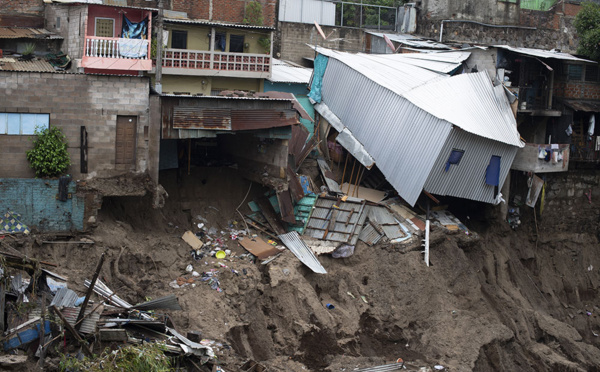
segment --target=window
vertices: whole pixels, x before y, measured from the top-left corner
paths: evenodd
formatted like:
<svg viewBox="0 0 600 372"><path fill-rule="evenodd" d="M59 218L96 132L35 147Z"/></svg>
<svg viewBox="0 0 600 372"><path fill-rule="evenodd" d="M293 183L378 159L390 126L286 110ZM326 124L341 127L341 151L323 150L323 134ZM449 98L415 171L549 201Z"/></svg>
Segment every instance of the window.
<svg viewBox="0 0 600 372"><path fill-rule="evenodd" d="M598 82L599 80L599 69L597 65L586 65L585 68L585 81L588 82Z"/></svg>
<svg viewBox="0 0 600 372"><path fill-rule="evenodd" d="M214 48L215 50L219 50L223 52L225 52L226 48L226 34L221 32L217 32L215 35L215 43Z"/></svg>
<svg viewBox="0 0 600 372"><path fill-rule="evenodd" d="M100 37L114 37L114 26L115 20L111 18L95 18L95 36Z"/></svg>
<svg viewBox="0 0 600 372"><path fill-rule="evenodd" d="M583 80L582 79L583 71L583 65L578 65L571 64L567 65L567 72L568 80L577 81Z"/></svg>
<svg viewBox="0 0 600 372"><path fill-rule="evenodd" d="M229 53L230 52L239 53L243 53L244 51L244 36L242 35L230 35Z"/></svg>
<svg viewBox="0 0 600 372"><path fill-rule="evenodd" d="M173 30L172 32L171 47L175 49L187 49L187 31L183 31Z"/></svg>
<svg viewBox="0 0 600 372"><path fill-rule="evenodd" d="M17 135L34 135L36 127L45 128L49 128L49 114L38 114L4 113L0 113L0 134Z"/></svg>
<svg viewBox="0 0 600 372"><path fill-rule="evenodd" d="M451 164L457 165L459 164L464 154L464 150L456 149L452 149L451 153L446 164L445 170L447 173L449 169Z"/></svg>

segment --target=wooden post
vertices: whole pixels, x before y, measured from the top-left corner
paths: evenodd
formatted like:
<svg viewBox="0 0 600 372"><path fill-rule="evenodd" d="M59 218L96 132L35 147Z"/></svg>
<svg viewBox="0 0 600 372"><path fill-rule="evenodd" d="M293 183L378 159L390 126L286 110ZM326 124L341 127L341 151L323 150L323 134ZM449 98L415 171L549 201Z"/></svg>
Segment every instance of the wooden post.
<svg viewBox="0 0 600 372"><path fill-rule="evenodd" d="M39 338L39 354L40 352L39 361L39 367L43 370L45 359L45 351L44 347L45 331L45 313L46 297L46 293L44 292L42 293L41 304L40 325Z"/></svg>
<svg viewBox="0 0 600 372"><path fill-rule="evenodd" d="M102 253L101 257L94 274L87 292L76 321L75 324L75 330L79 330L82 324L78 322L83 319L85 311L94 288L96 282L103 264L105 259L105 253Z"/></svg>
<svg viewBox="0 0 600 372"><path fill-rule="evenodd" d="M349 195L351 183L352 183L352 179L354 174L354 170L356 165L356 159L354 159L354 161L352 169L350 176L348 187L346 194ZM342 191L343 193L343 190Z"/></svg>
<svg viewBox="0 0 600 372"><path fill-rule="evenodd" d="M87 343L80 337L78 333L68 322L62 313L57 309L55 305L49 307L61 320L65 328L78 342L82 346L84 353L90 357L93 357L93 354Z"/></svg>
<svg viewBox="0 0 600 372"><path fill-rule="evenodd" d="M5 309L5 283L3 279L0 285L0 332L4 333L5 327L4 319Z"/></svg>
<svg viewBox="0 0 600 372"><path fill-rule="evenodd" d="M188 138L188 177L191 173L191 138Z"/></svg>

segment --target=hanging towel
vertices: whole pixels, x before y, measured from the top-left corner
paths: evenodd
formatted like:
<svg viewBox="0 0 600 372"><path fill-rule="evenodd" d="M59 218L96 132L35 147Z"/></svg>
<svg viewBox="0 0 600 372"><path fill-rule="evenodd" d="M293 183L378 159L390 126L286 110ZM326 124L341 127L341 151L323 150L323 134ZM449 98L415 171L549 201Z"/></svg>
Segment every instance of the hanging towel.
<svg viewBox="0 0 600 372"><path fill-rule="evenodd" d="M140 39L127 39L119 38L118 43L119 53L121 57L130 58L144 58L147 56L148 46L148 40Z"/></svg>

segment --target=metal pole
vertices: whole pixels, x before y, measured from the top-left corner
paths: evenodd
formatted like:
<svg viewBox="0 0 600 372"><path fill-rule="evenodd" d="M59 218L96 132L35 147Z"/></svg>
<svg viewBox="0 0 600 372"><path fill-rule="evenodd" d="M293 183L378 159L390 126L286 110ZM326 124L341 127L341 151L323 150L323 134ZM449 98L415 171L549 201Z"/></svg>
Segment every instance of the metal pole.
<svg viewBox="0 0 600 372"><path fill-rule="evenodd" d="M378 30L380 30L381 22L381 7L378 7Z"/></svg>
<svg viewBox="0 0 600 372"><path fill-rule="evenodd" d="M341 21L340 26L344 27L343 26L344 7L344 4L342 1L341 6Z"/></svg>

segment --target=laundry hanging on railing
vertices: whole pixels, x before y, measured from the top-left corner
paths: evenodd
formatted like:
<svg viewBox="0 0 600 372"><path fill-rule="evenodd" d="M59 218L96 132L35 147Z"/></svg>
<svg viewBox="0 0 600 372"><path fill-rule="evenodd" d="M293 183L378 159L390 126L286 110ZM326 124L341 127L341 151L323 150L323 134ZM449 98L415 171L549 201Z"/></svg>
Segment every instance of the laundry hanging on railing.
<svg viewBox="0 0 600 372"><path fill-rule="evenodd" d="M138 39L127 39L119 38L118 41L118 48L120 56L126 58L141 58L145 59L147 57L148 47L148 40Z"/></svg>
<svg viewBox="0 0 600 372"><path fill-rule="evenodd" d="M123 14L123 19L121 37L128 39L148 39L147 33L148 21L148 16L140 22L136 23L132 22Z"/></svg>

